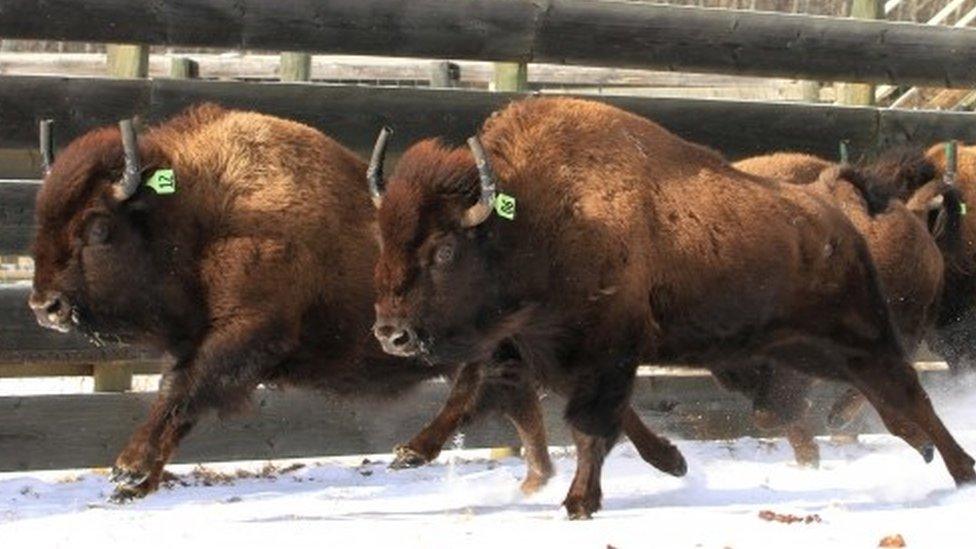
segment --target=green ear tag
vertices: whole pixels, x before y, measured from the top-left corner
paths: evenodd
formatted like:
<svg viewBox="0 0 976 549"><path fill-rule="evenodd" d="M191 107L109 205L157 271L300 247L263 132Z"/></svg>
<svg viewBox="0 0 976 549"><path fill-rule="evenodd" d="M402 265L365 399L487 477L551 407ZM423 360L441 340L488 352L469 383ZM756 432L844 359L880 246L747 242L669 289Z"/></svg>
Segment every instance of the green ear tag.
<svg viewBox="0 0 976 549"><path fill-rule="evenodd" d="M175 175L172 169L159 169L152 174L145 185L155 190L156 194L162 195L173 194L176 192L176 180Z"/></svg>
<svg viewBox="0 0 976 549"><path fill-rule="evenodd" d="M496 194L495 203L495 211L499 216L509 220L514 220L516 212L516 201L515 197L500 192Z"/></svg>
<svg viewBox="0 0 976 549"><path fill-rule="evenodd" d="M960 205L960 214L964 216L967 214L967 206L965 202L961 202Z"/></svg>

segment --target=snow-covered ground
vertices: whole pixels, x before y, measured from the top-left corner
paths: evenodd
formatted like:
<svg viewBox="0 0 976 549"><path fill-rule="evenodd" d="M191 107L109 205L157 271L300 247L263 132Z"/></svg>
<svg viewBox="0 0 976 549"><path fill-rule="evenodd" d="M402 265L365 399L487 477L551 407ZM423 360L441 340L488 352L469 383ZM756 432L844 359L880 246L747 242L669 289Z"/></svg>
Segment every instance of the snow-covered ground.
<svg viewBox="0 0 976 549"><path fill-rule="evenodd" d="M170 467L180 479L146 500L120 506L104 503L111 490L103 472L87 471L0 475L0 539L4 547L114 546L121 541L143 547L172 547L246 543L246 547L269 546L449 547L520 546L530 540L562 547L876 547L883 537L900 534L910 547L971 548L976 512L976 488L956 490L938 459L926 466L914 452L889 436L870 436L856 445L838 446L825 443L821 470L803 470L789 464L790 455L783 441L679 442L690 464L689 475L679 480L657 473L641 462L629 444L616 448L604 471L605 509L588 522L569 522L558 506L570 482L574 461L565 455L557 459L558 475L542 492L524 499L516 488L524 469L517 458L495 461L449 456L434 466L411 471L389 471L381 461L358 465L349 459L278 463ZM804 519L793 523L765 520L763 511ZM976 431L968 431L962 443L976 450Z"/></svg>
<svg viewBox="0 0 976 549"><path fill-rule="evenodd" d="M543 491L525 498L516 490L524 469L520 459L487 460L484 451L449 452L434 466L408 471L387 471L384 456L310 459L275 463L207 464L203 466L170 466L179 478L150 498L123 506L105 503L111 488L103 470L0 474L0 547L117 546L122 542L140 547L186 547L243 543L245 547L440 547L523 546L529 541L555 547L703 547L707 548L790 547L877 547L883 537L901 535L908 547L976 548L976 487L956 490L939 457L927 466L913 450L891 436L863 436L856 445L836 445L822 439L823 462L819 471L797 468L785 441L745 439L726 442L678 442L689 463L689 474L680 480L657 473L640 460L629 443L616 447L604 470L604 509L590 521L568 522L559 506L574 471L574 460L562 450L554 450L558 474ZM964 447L976 454L976 393L970 390L935 398L938 407Z"/></svg>

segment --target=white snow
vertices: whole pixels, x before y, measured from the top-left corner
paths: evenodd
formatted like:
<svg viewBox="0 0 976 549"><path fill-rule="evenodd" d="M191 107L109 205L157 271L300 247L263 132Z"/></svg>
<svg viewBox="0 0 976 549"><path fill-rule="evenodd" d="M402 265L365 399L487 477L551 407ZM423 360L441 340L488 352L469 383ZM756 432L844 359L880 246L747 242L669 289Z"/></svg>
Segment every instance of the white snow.
<svg viewBox="0 0 976 549"><path fill-rule="evenodd" d="M143 547L233 546L298 547L356 546L361 547L521 547L531 541L547 547L735 547L876 547L883 537L900 533L909 547L971 548L976 518L976 488L956 489L938 457L927 466L913 450L889 435L862 436L856 445L836 445L822 438L823 463L818 471L795 467L788 446L782 439L717 442L678 441L689 463L689 474L680 480L661 474L643 463L629 443L616 447L603 472L604 508L591 521L569 522L559 504L571 480L575 460L556 448L558 474L542 492L523 498L516 489L524 471L521 459L486 460L484 451L449 452L435 465L408 471L387 471L384 461L361 464L363 457L297 460L303 467L281 473L291 462L274 463L278 470L255 478L237 478L236 471L260 472L266 463L206 464L207 471L230 473L230 483L207 486L192 465L170 466L186 486L175 483L144 500L122 506L104 503L111 489L103 470L0 474L0 537L3 547L116 546L122 542ZM976 393L935 401L963 446L976 454ZM787 524L761 519L762 510L811 520Z"/></svg>

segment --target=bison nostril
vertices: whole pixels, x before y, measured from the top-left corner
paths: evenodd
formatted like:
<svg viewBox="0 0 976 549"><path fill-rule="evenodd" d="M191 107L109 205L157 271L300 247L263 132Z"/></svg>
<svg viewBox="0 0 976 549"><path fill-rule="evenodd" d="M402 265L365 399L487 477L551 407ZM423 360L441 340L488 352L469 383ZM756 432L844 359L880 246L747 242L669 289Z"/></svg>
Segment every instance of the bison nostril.
<svg viewBox="0 0 976 549"><path fill-rule="evenodd" d="M62 302L59 296L55 296L49 300L44 309L46 313L53 314L60 312L62 306Z"/></svg>
<svg viewBox="0 0 976 549"><path fill-rule="evenodd" d="M390 338L393 345L397 347L404 347L410 344L412 340L412 333L408 331L404 330L400 330Z"/></svg>

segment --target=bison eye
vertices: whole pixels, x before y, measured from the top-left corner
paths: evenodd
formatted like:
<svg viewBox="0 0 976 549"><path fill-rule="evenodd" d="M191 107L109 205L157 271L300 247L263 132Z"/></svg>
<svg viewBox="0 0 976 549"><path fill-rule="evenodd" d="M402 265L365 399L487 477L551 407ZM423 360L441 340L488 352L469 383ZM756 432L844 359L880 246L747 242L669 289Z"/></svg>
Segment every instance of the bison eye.
<svg viewBox="0 0 976 549"><path fill-rule="evenodd" d="M449 263L453 260L455 251L453 243L446 243L438 247L434 256L434 262L438 265L444 265Z"/></svg>
<svg viewBox="0 0 976 549"><path fill-rule="evenodd" d="M86 235L85 240L88 245L95 245L103 244L107 241L109 234L109 225L108 220L103 217L97 217L88 224L86 231Z"/></svg>

